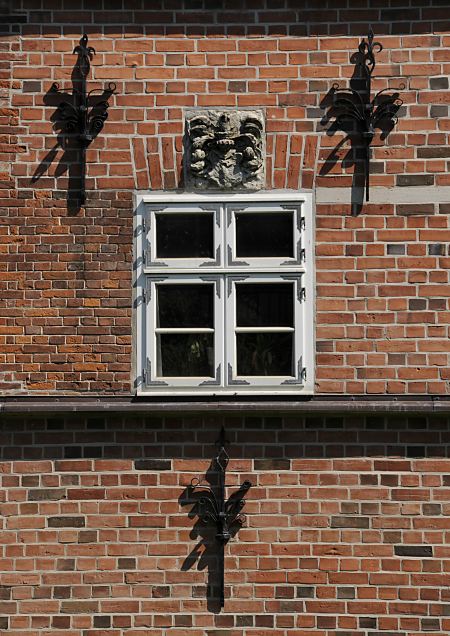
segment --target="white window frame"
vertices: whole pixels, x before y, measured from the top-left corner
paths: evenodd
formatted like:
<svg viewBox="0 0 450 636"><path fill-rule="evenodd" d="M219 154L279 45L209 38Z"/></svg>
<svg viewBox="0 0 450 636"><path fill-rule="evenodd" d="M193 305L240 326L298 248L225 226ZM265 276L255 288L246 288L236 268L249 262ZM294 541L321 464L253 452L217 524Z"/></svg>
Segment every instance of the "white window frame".
<svg viewBox="0 0 450 636"><path fill-rule="evenodd" d="M312 192L277 191L231 194L225 193L206 194L178 193L140 193L135 195L133 291L134 326L133 350L134 386L138 396L229 395L311 395L314 391L314 257L313 250L314 228ZM294 288L295 335L294 340L295 375L291 377L259 376L236 376L235 329L235 283L245 282L273 282L292 281ZM194 283L209 282L215 285L214 319L215 341L214 378L176 378L158 377L156 366L156 321L155 284ZM155 213L201 212L206 210L214 213L214 259L157 259L154 248L156 242ZM294 216L294 256L289 258L236 258L234 212L284 212L292 209Z"/></svg>
<svg viewBox="0 0 450 636"><path fill-rule="evenodd" d="M282 203L275 201L251 201L253 202L227 203L225 207L227 250L227 266L236 267L248 266L263 270L268 268L277 270L292 267L302 269L304 257L302 250L302 204L297 202L290 204L286 202ZM241 257L236 254L236 213L257 214L284 214L290 211L293 215L293 257L269 257L261 258Z"/></svg>
<svg viewBox="0 0 450 636"><path fill-rule="evenodd" d="M249 274L228 275L226 285L226 312L228 317L226 333L227 363L227 385L234 387L246 387L273 388L282 389L287 386L301 388L304 382L304 368L303 364L304 354L302 331L300 327L304 322L304 304L302 296L302 273L289 274L283 273ZM236 285L242 285L261 282L266 283L292 284L294 315L294 328L247 327L243 328L236 325ZM247 332L256 333L257 331L278 333L283 332L292 332L294 336L293 351L295 376L251 376L237 375L237 356L236 337L237 333Z"/></svg>
<svg viewBox="0 0 450 636"><path fill-rule="evenodd" d="M197 276L189 274L180 274L176 276L166 275L147 276L147 284L146 303L148 309L145 316L146 320L145 330L150 336L148 342L148 354L146 362L146 382L147 386L160 389L163 387L177 389L198 388L216 386L220 386L222 382L223 364L223 325L221 319L223 315L223 281L220 276ZM214 359L213 364L214 378L194 377L162 377L158 375L157 334L162 333L183 333L183 329L162 329L157 327L157 303L152 301L156 298L157 292L156 287L160 285L181 284L185 283L209 285L213 286L214 310ZM211 330L202 328L189 328L184 331L191 333L203 333Z"/></svg>
<svg viewBox="0 0 450 636"><path fill-rule="evenodd" d="M146 242L146 266L157 268L170 268L171 270L186 269L190 270L200 268L219 266L223 265L222 242L222 234L220 220L220 205L211 203L192 202L180 203L176 205L170 204L163 205L153 204L146 206L145 222L148 239ZM212 216L213 228L213 239L214 243L213 247L214 259L200 258L182 259L158 258L156 254L156 214L181 214L204 213L209 212Z"/></svg>

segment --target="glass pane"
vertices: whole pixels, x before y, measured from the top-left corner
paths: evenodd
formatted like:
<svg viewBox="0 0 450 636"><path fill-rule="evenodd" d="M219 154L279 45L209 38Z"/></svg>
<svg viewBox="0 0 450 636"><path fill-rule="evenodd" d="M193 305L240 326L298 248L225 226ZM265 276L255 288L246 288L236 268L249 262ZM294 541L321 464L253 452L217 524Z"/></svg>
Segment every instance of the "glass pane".
<svg viewBox="0 0 450 636"><path fill-rule="evenodd" d="M293 232L293 212L273 213L254 213L238 212L236 216L236 257L294 257Z"/></svg>
<svg viewBox="0 0 450 636"><path fill-rule="evenodd" d="M214 284L161 284L157 286L158 294L158 319L157 326L163 328L184 328L195 327L214 328L214 311L213 307L214 291Z"/></svg>
<svg viewBox="0 0 450 636"><path fill-rule="evenodd" d="M213 238L214 222L214 213L173 214L156 214L156 234L157 258L214 258L214 242Z"/></svg>
<svg viewBox="0 0 450 636"><path fill-rule="evenodd" d="M236 318L238 327L270 326L275 327L285 326L294 327L293 294L293 283L262 283L252 284L238 283L236 287Z"/></svg>
<svg viewBox="0 0 450 636"><path fill-rule="evenodd" d="M214 334L210 333L206 334L157 334L158 358L158 376L181 377L214 377Z"/></svg>
<svg viewBox="0 0 450 636"><path fill-rule="evenodd" d="M293 333L237 333L237 375L242 376L293 376Z"/></svg>

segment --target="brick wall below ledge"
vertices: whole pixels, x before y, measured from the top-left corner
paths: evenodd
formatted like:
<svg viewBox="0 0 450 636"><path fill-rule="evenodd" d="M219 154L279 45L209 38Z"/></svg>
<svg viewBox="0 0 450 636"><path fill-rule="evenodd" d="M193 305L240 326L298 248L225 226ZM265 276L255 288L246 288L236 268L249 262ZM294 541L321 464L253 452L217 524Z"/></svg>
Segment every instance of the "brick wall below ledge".
<svg viewBox="0 0 450 636"><path fill-rule="evenodd" d="M446 416L267 417L227 418L125 417L7 417L1 422L1 543L0 630L13 636L37 634L78 636L123 635L175 636L188 633L194 636L415 636L430 632L445 636L450 632L449 553L450 472L448 423ZM226 610L217 613L214 540L201 545L200 527L182 495L194 476L204 475L214 454L214 441L223 422L231 443L228 483L236 486L246 478L252 482L245 507L246 523L226 548Z"/></svg>

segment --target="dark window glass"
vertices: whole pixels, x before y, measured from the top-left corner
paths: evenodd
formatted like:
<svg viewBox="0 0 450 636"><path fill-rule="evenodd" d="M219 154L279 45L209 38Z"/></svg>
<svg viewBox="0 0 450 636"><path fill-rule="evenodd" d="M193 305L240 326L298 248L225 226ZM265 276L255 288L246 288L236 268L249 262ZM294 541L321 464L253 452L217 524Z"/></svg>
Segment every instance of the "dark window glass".
<svg viewBox="0 0 450 636"><path fill-rule="evenodd" d="M237 374L241 376L293 376L293 333L272 333L237 333Z"/></svg>
<svg viewBox="0 0 450 636"><path fill-rule="evenodd" d="M293 212L273 213L255 213L237 212L235 216L236 220L236 257L294 257L293 234Z"/></svg>
<svg viewBox="0 0 450 636"><path fill-rule="evenodd" d="M158 367L160 376L175 377L214 377L214 371L213 364L214 354L213 333L180 334L166 333L164 334L158 334L158 350L159 362Z"/></svg>
<svg viewBox="0 0 450 636"><path fill-rule="evenodd" d="M162 284L157 286L158 296L158 327L163 328L187 328L191 327L198 328L214 328L214 311L213 307L214 291L214 286L211 284Z"/></svg>
<svg viewBox="0 0 450 636"><path fill-rule="evenodd" d="M294 327L293 296L293 283L237 283L236 288L236 318L238 327Z"/></svg>
<svg viewBox="0 0 450 636"><path fill-rule="evenodd" d="M214 222L214 213L203 212L202 213L156 214L156 258L214 258L214 242L213 238Z"/></svg>

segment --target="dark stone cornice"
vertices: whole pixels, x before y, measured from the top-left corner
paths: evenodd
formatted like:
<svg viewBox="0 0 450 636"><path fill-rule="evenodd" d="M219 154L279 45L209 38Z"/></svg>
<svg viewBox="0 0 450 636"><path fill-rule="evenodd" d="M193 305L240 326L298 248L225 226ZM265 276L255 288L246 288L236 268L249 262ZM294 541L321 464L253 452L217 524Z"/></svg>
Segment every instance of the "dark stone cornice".
<svg viewBox="0 0 450 636"><path fill-rule="evenodd" d="M75 396L13 396L0 398L0 413L6 414L81 413L149 414L156 415L172 414L219 413L225 415L240 414L278 414L295 415L322 414L333 415L349 413L374 414L404 413L409 414L450 414L450 396L352 396L330 395L288 399L268 396L250 398L191 398L145 398L105 396L89 397Z"/></svg>

